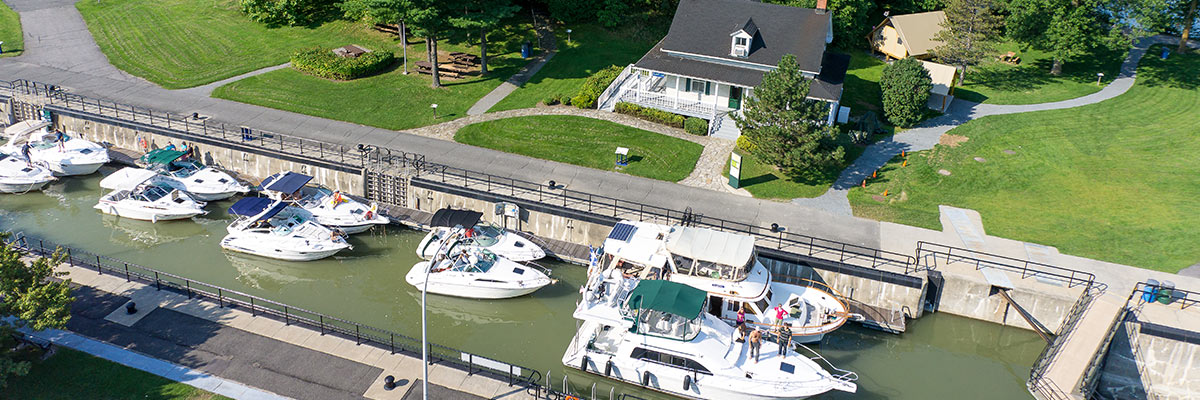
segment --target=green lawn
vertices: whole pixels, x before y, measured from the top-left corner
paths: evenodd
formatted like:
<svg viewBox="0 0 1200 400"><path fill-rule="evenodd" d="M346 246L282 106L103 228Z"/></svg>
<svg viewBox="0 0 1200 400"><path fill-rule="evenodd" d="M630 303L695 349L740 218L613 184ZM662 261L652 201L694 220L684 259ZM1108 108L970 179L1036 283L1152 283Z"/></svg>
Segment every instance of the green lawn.
<svg viewBox="0 0 1200 400"><path fill-rule="evenodd" d="M6 4L0 1L0 39L3 43L2 47L3 53L0 53L0 57L16 56L21 54L23 50L23 35L19 15Z"/></svg>
<svg viewBox="0 0 1200 400"><path fill-rule="evenodd" d="M8 387L0 391L0 398L11 399L73 400L78 399L104 400L108 399L195 400L228 399L193 387L70 349L59 348L53 356L45 361L35 361L28 376L10 378Z"/></svg>
<svg viewBox="0 0 1200 400"><path fill-rule="evenodd" d="M615 151L617 147L629 147L630 164L619 172L672 182L684 179L692 172L703 150L700 144L606 121L574 116L529 116L510 118L472 124L460 129L455 136L455 140L462 143L538 158L605 170L614 170Z"/></svg>
<svg viewBox="0 0 1200 400"><path fill-rule="evenodd" d="M881 96L880 81L883 67L887 64L864 51L854 51L850 53L851 58L843 86L842 106L850 107L853 115L857 116L872 110L885 123Z"/></svg>
<svg viewBox="0 0 1200 400"><path fill-rule="evenodd" d="M658 38L651 40L624 32L612 32L596 25L581 25L573 28L571 35L571 42L567 44L567 33L561 27L556 33L558 40L558 53L530 80L488 111L492 112L533 107L550 95L561 94L573 96L587 77L600 70L611 65L624 66L635 62L650 49Z"/></svg>
<svg viewBox="0 0 1200 400"><path fill-rule="evenodd" d="M1013 50L1022 60L1018 66L995 61L991 61L969 70L966 76L966 84L955 89L956 98L993 104L1031 104L1066 100L1098 92L1102 87L1097 84L1097 73L1104 73L1103 84L1107 84L1116 78L1126 52L1100 48L1090 54L1064 64L1062 74L1058 76L1050 75L1052 60L1047 53L1033 49L1022 50L1017 43L1007 42L997 46L1000 55Z"/></svg>
<svg viewBox="0 0 1200 400"><path fill-rule="evenodd" d="M734 151L743 157L740 186L748 191L756 198L779 200L788 200L796 198L811 198L820 196L827 191L843 169L848 166L864 152L866 147L852 144L847 136L840 135L836 144L843 147L846 153L844 162L838 167L803 177L791 177L780 171L774 166L760 162L756 157L749 153L738 149ZM874 135L871 142L876 141L887 135ZM728 179L728 165L722 174Z"/></svg>
<svg viewBox="0 0 1200 400"><path fill-rule="evenodd" d="M909 155L908 166L900 169L900 160L892 160L867 187L850 190L850 200L856 215L940 230L937 205L943 204L979 210L989 234L1055 246L1065 253L1170 272L1174 272L1200 261L1200 249L1194 242L1200 235L1200 144L1200 128L1195 122L1200 112L1200 53L1174 54L1167 62L1156 57L1161 48L1156 46L1143 58L1136 85L1126 94L1102 103L1071 109L986 117L968 123L947 133L970 139L956 147L942 146ZM886 190L891 193L882 203L873 198ZM942 168L951 172L949 177L938 173Z"/></svg>
<svg viewBox="0 0 1200 400"><path fill-rule="evenodd" d="M340 21L328 22L315 27L268 27L250 20L238 10L238 0L106 0L102 1L81 1L75 4L86 21L93 36L112 64L125 71L170 89L198 86L266 67L284 63L298 50L316 47L333 48L353 43L361 44L378 51L402 52L396 36L373 31L363 24ZM410 48L410 54L424 54L423 50Z"/></svg>

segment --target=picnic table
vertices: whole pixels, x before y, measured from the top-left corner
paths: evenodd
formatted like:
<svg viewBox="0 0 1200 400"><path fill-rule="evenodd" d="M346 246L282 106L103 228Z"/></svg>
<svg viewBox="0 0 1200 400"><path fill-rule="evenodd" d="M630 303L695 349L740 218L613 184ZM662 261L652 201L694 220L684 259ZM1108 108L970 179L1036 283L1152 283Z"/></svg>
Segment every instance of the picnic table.
<svg viewBox="0 0 1200 400"><path fill-rule="evenodd" d="M432 74L433 67L431 62L424 61L417 61L413 63L417 68L417 72L423 74ZM457 79L462 77L460 73L452 70L446 69L444 64L439 64L439 76L448 77Z"/></svg>
<svg viewBox="0 0 1200 400"><path fill-rule="evenodd" d="M480 57L474 54L459 52L452 52L448 54L454 62L457 63L471 65L477 65L480 61Z"/></svg>

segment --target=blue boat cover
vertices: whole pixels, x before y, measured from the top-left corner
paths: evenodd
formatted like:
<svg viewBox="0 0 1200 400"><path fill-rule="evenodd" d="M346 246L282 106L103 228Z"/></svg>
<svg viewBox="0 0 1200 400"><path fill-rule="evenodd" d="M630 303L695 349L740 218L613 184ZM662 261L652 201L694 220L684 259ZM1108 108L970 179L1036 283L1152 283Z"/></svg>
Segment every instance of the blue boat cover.
<svg viewBox="0 0 1200 400"><path fill-rule="evenodd" d="M228 210L230 214L241 216L253 216L261 214L258 220L265 220L270 218L277 214L287 207L287 203L277 202L268 198L258 197L248 197L240 200L231 206Z"/></svg>
<svg viewBox="0 0 1200 400"><path fill-rule="evenodd" d="M281 176L277 174L267 178L270 182L264 189L289 194L296 192L313 179L313 177L289 171Z"/></svg>

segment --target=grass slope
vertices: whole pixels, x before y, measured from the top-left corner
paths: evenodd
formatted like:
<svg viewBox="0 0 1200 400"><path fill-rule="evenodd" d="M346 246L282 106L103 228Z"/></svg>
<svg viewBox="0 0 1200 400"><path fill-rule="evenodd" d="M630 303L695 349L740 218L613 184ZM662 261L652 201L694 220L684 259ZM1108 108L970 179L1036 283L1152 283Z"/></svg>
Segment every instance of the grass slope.
<svg viewBox="0 0 1200 400"><path fill-rule="evenodd" d="M619 171L627 174L674 182L686 178L694 168L704 148L696 143L606 121L574 116L529 116L503 119L472 124L462 128L455 134L455 140L462 143L538 158L605 170L614 170L614 152L618 146L630 148L630 165Z"/></svg>
<svg viewBox="0 0 1200 400"><path fill-rule="evenodd" d="M12 10L7 4L0 2L0 39L3 43L3 53L0 53L0 57L19 56L23 51L23 33L20 21L19 14Z"/></svg>
<svg viewBox="0 0 1200 400"><path fill-rule="evenodd" d="M1032 104L1065 100L1097 92L1103 87L1097 84L1097 73L1104 73L1104 85L1115 79L1126 52L1101 47L1089 54L1064 64L1062 74L1058 76L1050 75L1052 60L1048 53L1034 49L1021 49L1017 43L1008 42L997 45L998 54L1014 51L1023 61L1016 66L996 61L990 61L968 71L965 84L955 89L956 98L992 104Z"/></svg>
<svg viewBox="0 0 1200 400"><path fill-rule="evenodd" d="M13 399L71 400L80 399L104 400L109 399L186 400L202 400L229 399L193 387L70 349L59 348L54 356L45 361L35 361L28 376L10 378L8 387L0 391L0 398Z"/></svg>
<svg viewBox="0 0 1200 400"><path fill-rule="evenodd" d="M907 168L900 168L900 160L892 160L867 187L850 190L850 200L856 215L940 230L937 205L942 204L979 210L989 234L1056 246L1065 253L1170 272L1174 272L1200 261L1200 249L1193 244L1200 235L1200 179L1200 128L1195 123L1200 107L1200 53L1175 54L1165 61L1157 57L1162 47L1154 47L1141 62L1136 85L1127 93L1106 102L1072 109L994 116L972 121L947 133L969 138L956 147L940 145L931 150L910 154ZM884 204L872 198L886 190L891 193ZM949 177L937 173L941 168L953 173Z"/></svg>
<svg viewBox="0 0 1200 400"><path fill-rule="evenodd" d="M316 47L333 48L353 43L361 44L376 50L387 50L400 53L399 41L392 36L370 30L362 24L339 21L330 22L314 27L271 27L251 21L239 11L237 0L107 0L103 1L79 1L76 5L101 49L113 65L125 71L170 89L198 86L266 67L284 63L298 50Z"/></svg>
<svg viewBox="0 0 1200 400"><path fill-rule="evenodd" d="M571 43L567 43L565 29L559 29L556 33L558 40L558 52L536 75L488 111L492 112L533 107L546 98L555 94L574 96L583 82L592 74L611 65L625 66L636 61L655 44L652 40L637 37L647 35L635 35L622 32L613 32L596 25L583 25L573 28L571 35Z"/></svg>

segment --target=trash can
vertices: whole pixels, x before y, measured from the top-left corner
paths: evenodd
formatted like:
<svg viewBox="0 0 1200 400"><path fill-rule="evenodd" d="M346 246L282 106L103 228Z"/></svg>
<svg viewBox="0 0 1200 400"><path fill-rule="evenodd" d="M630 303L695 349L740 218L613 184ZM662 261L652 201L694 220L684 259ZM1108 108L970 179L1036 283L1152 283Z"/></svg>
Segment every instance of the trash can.
<svg viewBox="0 0 1200 400"><path fill-rule="evenodd" d="M1164 47L1162 52L1161 54L1161 58L1165 60L1166 59L1169 57L1170 52L1169 48L1165 47Z"/></svg>
<svg viewBox="0 0 1200 400"><path fill-rule="evenodd" d="M532 52L532 43L528 41L527 41L522 44L521 50L521 54L522 58L528 58L531 56Z"/></svg>
<svg viewBox="0 0 1200 400"><path fill-rule="evenodd" d="M1142 289L1143 293L1141 297L1143 302L1152 302L1156 301L1156 296L1158 288L1159 282L1154 279L1148 279Z"/></svg>
<svg viewBox="0 0 1200 400"><path fill-rule="evenodd" d="M1163 281L1161 284L1157 294L1157 301L1162 304L1170 304L1173 300L1173 289L1175 288L1175 284L1170 281Z"/></svg>

